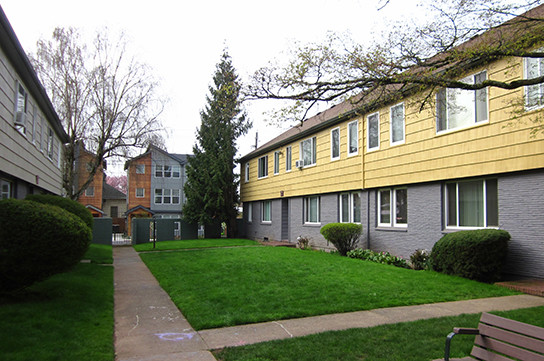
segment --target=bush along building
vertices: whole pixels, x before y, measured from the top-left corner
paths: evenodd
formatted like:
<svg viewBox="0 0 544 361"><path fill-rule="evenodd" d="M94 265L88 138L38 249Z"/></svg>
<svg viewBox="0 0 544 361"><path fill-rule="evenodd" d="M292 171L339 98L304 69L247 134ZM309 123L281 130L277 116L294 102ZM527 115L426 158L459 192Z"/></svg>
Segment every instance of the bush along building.
<svg viewBox="0 0 544 361"><path fill-rule="evenodd" d="M479 90L437 89L430 104L421 109L422 100L427 93L405 93L394 101L384 101L372 107L344 102L308 119L241 158L241 197L247 234L250 238L296 242L298 236L309 237L313 246L319 248L332 248L320 233L321 226L334 222L360 223L364 230L358 247L387 252L407 258L418 249L430 249L445 234L461 230L489 228L505 229L511 236L505 273L544 278L544 210L539 192L544 190L544 133L535 131L535 120L543 115L544 88L537 85L510 90L487 88ZM528 79L544 75L544 67L541 59L502 58L489 62L481 62L466 68L464 81ZM532 10L542 15L544 6ZM485 40L485 34L471 41Z"/></svg>
<svg viewBox="0 0 544 361"><path fill-rule="evenodd" d="M61 124L60 120L18 40L3 10L0 8L0 86L1 92L0 101L1 105L0 110L0 199L11 198L25 198L27 194L40 193L62 194L62 144L68 142L68 137Z"/></svg>
<svg viewBox="0 0 544 361"><path fill-rule="evenodd" d="M151 146L141 155L131 159L124 164L127 172L127 209L126 213L127 219L127 231L129 235L133 217L156 218L181 218L183 205L185 200L184 193L184 187L186 180L185 166L190 155L169 153L155 146Z"/></svg>

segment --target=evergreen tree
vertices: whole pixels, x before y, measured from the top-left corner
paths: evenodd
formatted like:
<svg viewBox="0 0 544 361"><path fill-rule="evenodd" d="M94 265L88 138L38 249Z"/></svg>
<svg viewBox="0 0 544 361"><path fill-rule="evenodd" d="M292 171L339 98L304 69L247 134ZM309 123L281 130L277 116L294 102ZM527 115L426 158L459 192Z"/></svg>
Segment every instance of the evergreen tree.
<svg viewBox="0 0 544 361"><path fill-rule="evenodd" d="M217 66L213 79L213 85L209 87L209 94L206 98L207 104L205 108L201 113L201 123L200 128L197 132L197 142L193 148L194 157L190 157L187 169L187 182L185 188L186 202L183 208L184 218L190 222L197 222L204 225L219 222L226 222L228 229L228 237L236 235L236 222L239 199L238 187L239 177L234 171L236 164L236 140L248 131L251 125L242 109L241 91L241 84L228 54L225 50Z"/></svg>

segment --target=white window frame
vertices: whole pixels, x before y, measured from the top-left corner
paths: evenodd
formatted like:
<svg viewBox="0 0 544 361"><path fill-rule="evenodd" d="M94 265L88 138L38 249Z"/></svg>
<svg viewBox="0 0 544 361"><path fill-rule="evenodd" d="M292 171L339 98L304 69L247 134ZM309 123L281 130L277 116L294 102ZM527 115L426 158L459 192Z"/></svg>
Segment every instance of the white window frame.
<svg viewBox="0 0 544 361"><path fill-rule="evenodd" d="M274 154L274 165L273 169L274 175L278 175L280 171L280 151L275 151Z"/></svg>
<svg viewBox="0 0 544 361"><path fill-rule="evenodd" d="M405 107L403 102L390 107L390 144L391 146L403 144L405 143L405 135L406 137L405 128L406 124L405 123ZM402 138L398 140L394 141L394 124L397 119L394 118L395 108L399 108L400 106L402 110L401 120L400 118L401 123L402 133Z"/></svg>
<svg viewBox="0 0 544 361"><path fill-rule="evenodd" d="M250 173L249 175L250 169L250 163L248 162L246 163L245 164L245 170L244 179L246 183L250 181Z"/></svg>
<svg viewBox="0 0 544 361"><path fill-rule="evenodd" d="M145 174L145 164L135 164L135 173L138 174Z"/></svg>
<svg viewBox="0 0 544 361"><path fill-rule="evenodd" d="M8 181L4 179L0 179L0 200L5 199L7 199L11 198L11 182Z"/></svg>
<svg viewBox="0 0 544 361"><path fill-rule="evenodd" d="M484 124L489 122L489 96L487 88L476 90L466 90L447 88L441 88L436 95L436 133L441 134L468 128L473 127L477 125ZM468 118L468 123L455 126L451 125L451 116L449 110L455 108L451 105L450 98L455 96L464 97L464 99L472 98L473 106L471 110L474 114L468 114L472 116L472 119ZM459 81L468 83L470 82L475 83L477 77L484 76L487 80L487 70L482 70L484 71L469 75ZM485 104L485 111L481 109L479 110L478 104ZM482 98L485 93L485 102L478 102L478 99ZM478 120L478 114L484 114L484 119ZM441 124L445 121L445 128L441 130ZM446 119L442 119L445 114ZM460 105L459 107L464 107L464 105Z"/></svg>
<svg viewBox="0 0 544 361"><path fill-rule="evenodd" d="M181 176L181 166L179 165L171 165L171 169L172 178L174 178L179 179Z"/></svg>
<svg viewBox="0 0 544 361"><path fill-rule="evenodd" d="M408 196L407 187L397 187L393 188L386 188L378 190L377 199L377 216L378 226L381 227L407 228L408 224L406 219L406 223L399 223L396 216L397 214L397 191L402 190L406 190L406 217L407 219L408 207ZM389 222L382 222L382 208L381 193L384 192L389 192Z"/></svg>
<svg viewBox="0 0 544 361"><path fill-rule="evenodd" d="M358 135L359 137L358 126L358 120L356 120L349 123L348 123L347 127L348 131L347 138L347 147L348 157L358 155L359 147L359 140ZM352 132L355 131L355 150L351 150ZM355 125L354 129L353 130L353 125Z"/></svg>
<svg viewBox="0 0 544 361"><path fill-rule="evenodd" d="M253 215L253 203L249 202L246 208L247 210L247 221L248 223L252 223Z"/></svg>
<svg viewBox="0 0 544 361"><path fill-rule="evenodd" d="M355 191L357 192L346 192L340 193L339 200L339 223L354 223L361 224L362 214L361 204L360 202L360 207L358 211L360 220L358 221L355 220L355 196L356 194L361 202L361 192ZM344 202L347 202L347 214L344 214ZM346 197L346 200L343 198Z"/></svg>
<svg viewBox="0 0 544 361"><path fill-rule="evenodd" d="M367 151L372 151L379 150L380 146L380 117L379 112L374 112L376 113L369 114L367 117ZM371 147L371 133L372 123L376 121L376 128L377 126L376 133L377 141L377 145L373 147Z"/></svg>
<svg viewBox="0 0 544 361"><path fill-rule="evenodd" d="M305 139L304 140L300 142L300 159L302 160L303 166L304 167L315 166L316 164L317 153L316 136L313 136L313 137ZM310 159L308 164L307 165L306 160L304 157L304 148L305 144L309 144L311 151Z"/></svg>
<svg viewBox="0 0 544 361"><path fill-rule="evenodd" d="M258 160L258 179L263 179L268 177L268 155L264 155L266 156L259 157ZM263 160L262 162L260 161Z"/></svg>
<svg viewBox="0 0 544 361"><path fill-rule="evenodd" d="M538 109L544 107L544 83L537 84L524 87L524 93L525 109L528 111ZM538 58L523 58L524 72L524 79L531 79L536 76L529 77L531 72L529 68L533 66L538 67L536 77L543 76L544 74L544 59ZM534 105L530 100L530 93L531 89L534 91L537 98L537 100ZM537 50L543 52L544 48L542 48ZM529 64L533 63L534 65Z"/></svg>
<svg viewBox="0 0 544 361"><path fill-rule="evenodd" d="M268 223L268 224L272 222L272 201L268 200L261 202L261 222L264 223ZM265 208L268 208L268 218L269 219L265 218L266 212L265 213Z"/></svg>
<svg viewBox="0 0 544 361"><path fill-rule="evenodd" d="M320 196L306 196L308 197L304 197L304 224L317 225L321 224L320 219L320 212L321 208L320 203ZM312 219L311 208L312 204L312 200L316 202L316 207L317 207L315 215L316 219Z"/></svg>
<svg viewBox="0 0 544 361"><path fill-rule="evenodd" d="M180 195L181 193L179 189L174 189L158 188L154 190L154 204L173 205L181 204L180 203ZM157 199L161 199L158 202ZM168 199L168 202L165 200Z"/></svg>
<svg viewBox="0 0 544 361"><path fill-rule="evenodd" d="M287 147L286 148L286 172L290 172L292 169L292 148L293 147L289 146Z"/></svg>
<svg viewBox="0 0 544 361"><path fill-rule="evenodd" d="M48 128L47 147L47 157L51 160L53 159L54 151L54 140L55 140L53 131L49 126Z"/></svg>
<svg viewBox="0 0 544 361"><path fill-rule="evenodd" d="M145 188L136 188L135 191L135 197L138 198L145 198ZM138 195L138 191L141 190L141 195Z"/></svg>
<svg viewBox="0 0 544 361"><path fill-rule="evenodd" d="M36 105L33 104L32 107L32 120L30 134L32 143L35 144L36 137L35 133L36 129L36 125L37 111L38 111Z"/></svg>
<svg viewBox="0 0 544 361"><path fill-rule="evenodd" d="M20 81L16 81L15 97L14 112L14 124L17 130L19 130L22 134L26 134L26 121L28 102L28 92Z"/></svg>
<svg viewBox="0 0 544 361"><path fill-rule="evenodd" d="M331 143L330 142L331 152L331 161L339 160L341 152L340 151L340 128L338 127L333 129L332 129L330 133L330 137ZM335 138L336 138L337 144L337 155L334 154L335 147L334 146L335 142Z"/></svg>
<svg viewBox="0 0 544 361"><path fill-rule="evenodd" d="M485 179L473 179L460 181L448 182L445 184L444 195L444 222L446 229L460 229L465 230L491 228L498 228L498 224L494 225L490 224L488 206L489 208L488 197L488 183L493 182L497 192L495 200L496 200L495 209L497 223L499 223L498 194L498 180L495 178L487 178ZM482 203L483 207L482 212L483 226L468 226L460 225L460 214L461 210L459 204L459 183L468 183L470 182L482 182ZM448 185L455 185L455 202L456 212L455 216L456 220L455 225L450 225L449 218L449 189Z"/></svg>

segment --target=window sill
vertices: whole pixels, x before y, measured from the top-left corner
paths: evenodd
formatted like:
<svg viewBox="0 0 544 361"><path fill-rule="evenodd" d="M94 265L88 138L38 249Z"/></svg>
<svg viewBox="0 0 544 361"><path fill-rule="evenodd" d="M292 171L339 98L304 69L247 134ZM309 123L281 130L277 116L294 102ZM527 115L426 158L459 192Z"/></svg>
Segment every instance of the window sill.
<svg viewBox="0 0 544 361"><path fill-rule="evenodd" d="M446 135L457 132L471 129L487 125L489 124L489 120L484 120L486 121L482 121L470 125L456 128L439 131L436 132L436 136L441 136Z"/></svg>
<svg viewBox="0 0 544 361"><path fill-rule="evenodd" d="M271 225L272 223L272 221L261 221L261 224L264 225Z"/></svg>
<svg viewBox="0 0 544 361"><path fill-rule="evenodd" d="M321 227L321 223L313 223L307 222L303 224L303 227Z"/></svg>
<svg viewBox="0 0 544 361"><path fill-rule="evenodd" d="M391 227L383 226L380 226L376 227L377 232L378 231L395 232L408 232L408 228L406 227Z"/></svg>
<svg viewBox="0 0 544 361"><path fill-rule="evenodd" d="M442 234L454 233L454 232L470 230L492 229L500 229L500 227L496 226L489 226L487 227L449 227L442 230Z"/></svg>

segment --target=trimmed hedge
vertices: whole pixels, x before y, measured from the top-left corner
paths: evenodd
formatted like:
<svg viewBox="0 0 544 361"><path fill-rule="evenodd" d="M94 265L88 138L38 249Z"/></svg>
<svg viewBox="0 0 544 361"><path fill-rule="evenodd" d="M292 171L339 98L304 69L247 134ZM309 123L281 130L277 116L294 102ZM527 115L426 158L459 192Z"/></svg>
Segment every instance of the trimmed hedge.
<svg viewBox="0 0 544 361"><path fill-rule="evenodd" d="M37 202L44 204L49 204L57 206L66 210L74 214L83 220L92 231L93 225L93 217L90 211L84 206L78 202L64 197L54 195L38 194L33 194L31 195L27 195L26 200Z"/></svg>
<svg viewBox="0 0 544 361"><path fill-rule="evenodd" d="M44 280L57 273L66 272L79 263L89 246L92 236L92 231L79 217L59 207L25 200L8 199L0 201L0 292L9 292L25 288L36 282Z"/></svg>
<svg viewBox="0 0 544 361"><path fill-rule="evenodd" d="M484 282L494 282L500 278L502 267L508 251L508 243L511 237L509 233L503 230L489 229L484 229L480 230L460 231L444 235L434 246L431 253L430 260L432 268L436 271L448 274L455 275Z"/></svg>
<svg viewBox="0 0 544 361"><path fill-rule="evenodd" d="M349 251L355 249L362 231L362 227L360 224L348 223L329 223L321 228L320 232L327 241L331 242L342 256L346 256Z"/></svg>

